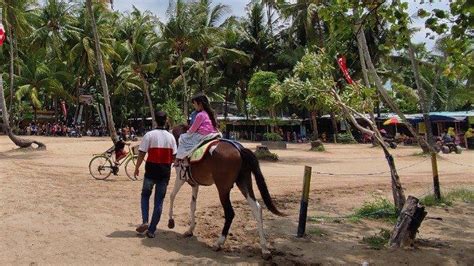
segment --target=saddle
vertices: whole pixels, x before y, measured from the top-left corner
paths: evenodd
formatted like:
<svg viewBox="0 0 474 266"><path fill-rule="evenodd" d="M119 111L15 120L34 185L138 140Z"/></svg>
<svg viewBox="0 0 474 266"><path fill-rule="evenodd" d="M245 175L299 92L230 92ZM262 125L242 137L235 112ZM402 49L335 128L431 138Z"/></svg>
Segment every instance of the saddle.
<svg viewBox="0 0 474 266"><path fill-rule="evenodd" d="M191 171L191 166L202 161L207 153L210 152L212 155L212 152L216 147L220 140L220 135L216 135L198 144L198 145L191 153L188 157L189 164L180 163L175 166L181 169L179 178L188 182L192 186L200 185L193 177Z"/></svg>

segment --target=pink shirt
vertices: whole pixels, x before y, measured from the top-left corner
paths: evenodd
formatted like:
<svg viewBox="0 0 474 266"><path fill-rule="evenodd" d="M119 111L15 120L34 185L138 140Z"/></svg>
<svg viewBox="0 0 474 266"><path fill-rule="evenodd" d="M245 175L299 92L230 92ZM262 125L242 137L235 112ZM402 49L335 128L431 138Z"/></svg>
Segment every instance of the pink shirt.
<svg viewBox="0 0 474 266"><path fill-rule="evenodd" d="M212 124L212 122L208 115L206 111L202 111L197 114L197 115L194 122L191 127L188 131L188 133L194 133L196 132L202 135L207 135L213 133L217 133L217 131Z"/></svg>

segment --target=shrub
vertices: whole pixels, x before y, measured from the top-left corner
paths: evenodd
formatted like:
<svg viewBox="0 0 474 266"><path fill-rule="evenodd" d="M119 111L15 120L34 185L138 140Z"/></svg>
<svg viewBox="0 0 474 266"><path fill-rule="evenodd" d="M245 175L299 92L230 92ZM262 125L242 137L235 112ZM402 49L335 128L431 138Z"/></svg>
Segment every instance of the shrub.
<svg viewBox="0 0 474 266"><path fill-rule="evenodd" d="M265 140L270 141L282 141L283 139L279 134L275 133L265 133L263 136Z"/></svg>
<svg viewBox="0 0 474 266"><path fill-rule="evenodd" d="M345 144L353 144L357 143L351 134L347 133L341 133L337 135L337 139L338 143Z"/></svg>
<svg viewBox="0 0 474 266"><path fill-rule="evenodd" d="M322 152L326 151L325 150L325 147L322 145L317 147L311 148L311 151Z"/></svg>
<svg viewBox="0 0 474 266"><path fill-rule="evenodd" d="M352 216L356 219L364 218L375 219L383 219L387 220L391 222L396 222L397 216L396 207L388 200L384 198L377 198L371 202L365 202L361 208L356 210L355 214Z"/></svg>
<svg viewBox="0 0 474 266"><path fill-rule="evenodd" d="M260 160L273 161L278 161L279 159L277 154L269 152L270 151L261 150L257 150L255 153L256 157Z"/></svg>

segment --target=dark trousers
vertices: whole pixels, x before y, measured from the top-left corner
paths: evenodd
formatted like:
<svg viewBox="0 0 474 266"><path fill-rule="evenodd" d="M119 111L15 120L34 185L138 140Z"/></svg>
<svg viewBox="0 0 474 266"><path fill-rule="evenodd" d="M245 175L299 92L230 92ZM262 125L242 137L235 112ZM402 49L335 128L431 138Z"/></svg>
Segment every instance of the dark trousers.
<svg viewBox="0 0 474 266"><path fill-rule="evenodd" d="M145 177L143 182L143 186L141 196L141 207L143 223L148 223L149 219L149 200L153 190L153 186L155 186L154 207L151 221L149 225L148 232L154 233L159 222L161 216L163 203L166 193L167 187L169 180L164 178L156 179L147 178Z"/></svg>

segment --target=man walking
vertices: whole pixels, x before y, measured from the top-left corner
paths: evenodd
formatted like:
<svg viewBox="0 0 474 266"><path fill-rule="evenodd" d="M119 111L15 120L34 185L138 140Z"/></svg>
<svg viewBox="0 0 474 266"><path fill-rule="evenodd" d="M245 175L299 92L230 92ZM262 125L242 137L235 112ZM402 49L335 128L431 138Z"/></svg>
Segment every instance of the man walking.
<svg viewBox="0 0 474 266"><path fill-rule="evenodd" d="M177 151L177 147L176 142L172 134L165 130L165 125L167 120L167 116L165 112L157 112L155 116L158 127L156 129L146 133L139 147L139 153L135 170L135 176L139 176L139 169L144 159L146 152L148 155L145 166L145 172L141 197L142 224L135 230L139 233L145 233L148 238L154 238L157 225L161 217L163 202L166 192L168 183L170 178L171 166ZM155 185L154 207L151 221L148 225L149 217L149 200L153 189Z"/></svg>

